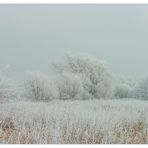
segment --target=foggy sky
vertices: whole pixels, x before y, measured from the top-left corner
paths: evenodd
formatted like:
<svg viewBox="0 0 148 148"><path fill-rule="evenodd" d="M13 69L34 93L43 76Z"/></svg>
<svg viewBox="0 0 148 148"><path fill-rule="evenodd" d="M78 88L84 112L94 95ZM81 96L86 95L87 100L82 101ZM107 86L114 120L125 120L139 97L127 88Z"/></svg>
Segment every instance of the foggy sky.
<svg viewBox="0 0 148 148"><path fill-rule="evenodd" d="M49 72L50 67L50 63L53 59L55 61L62 58L65 52L69 51L73 53L82 52L86 52L92 55L94 55L106 61L112 73L118 75L137 76L148 75L148 67L147 69L148 61L148 5L97 5L57 5L48 4L48 5L1 5L0 6L0 69L5 67L6 65L10 65L13 73L16 77L21 78L26 70L39 70L45 72Z"/></svg>

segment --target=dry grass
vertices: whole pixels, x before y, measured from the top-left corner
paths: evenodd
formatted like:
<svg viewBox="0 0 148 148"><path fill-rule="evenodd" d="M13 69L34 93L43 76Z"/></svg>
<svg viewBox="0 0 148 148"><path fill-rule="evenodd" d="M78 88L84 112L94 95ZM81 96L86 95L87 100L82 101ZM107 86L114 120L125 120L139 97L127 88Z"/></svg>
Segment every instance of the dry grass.
<svg viewBox="0 0 148 148"><path fill-rule="evenodd" d="M147 114L148 106L143 102L136 102L135 104L131 104L132 101L127 101L122 102L114 101L95 101L76 101L62 102L64 101L56 102L45 103L25 102L20 102L4 104L0 104L0 143L11 144L144 144L148 143L147 124ZM117 105L120 103L120 106Z"/></svg>

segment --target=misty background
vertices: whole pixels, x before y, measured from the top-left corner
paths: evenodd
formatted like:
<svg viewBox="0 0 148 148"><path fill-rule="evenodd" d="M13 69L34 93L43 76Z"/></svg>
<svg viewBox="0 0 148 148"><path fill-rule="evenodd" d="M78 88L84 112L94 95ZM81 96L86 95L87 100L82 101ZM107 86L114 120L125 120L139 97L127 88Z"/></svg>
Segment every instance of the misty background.
<svg viewBox="0 0 148 148"><path fill-rule="evenodd" d="M148 70L147 66L148 62L148 5L108 5L102 5L100 4L92 5L87 4L71 5L60 4L56 5L49 4L43 5L35 4L29 5L23 4L25 5L0 5L0 69L2 69L9 64L13 75L20 79L20 78L24 77L26 70L39 70L43 72L50 72L50 62L62 59L65 52L69 52L73 53L84 52L95 56L106 61L111 71L118 76L144 76L148 75Z"/></svg>

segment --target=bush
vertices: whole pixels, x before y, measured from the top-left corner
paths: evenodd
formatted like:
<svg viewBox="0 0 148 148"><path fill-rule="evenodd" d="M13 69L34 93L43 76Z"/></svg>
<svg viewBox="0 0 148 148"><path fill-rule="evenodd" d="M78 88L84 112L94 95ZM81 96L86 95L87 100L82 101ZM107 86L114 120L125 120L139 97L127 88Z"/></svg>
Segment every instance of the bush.
<svg viewBox="0 0 148 148"><path fill-rule="evenodd" d="M6 101L13 98L17 96L16 93L16 83L13 79L8 77L4 72L0 71L0 102Z"/></svg>
<svg viewBox="0 0 148 148"><path fill-rule="evenodd" d="M82 55L75 56L71 55L66 55L65 58L64 62L60 63L55 63L53 64L56 72L62 77L65 72L70 74L67 79L66 77L66 81L70 81L71 82L67 82L63 85L67 85L64 87L68 87L68 85L70 85L72 81L72 78L77 77L79 77L79 83L81 83L83 89L86 94L90 94L88 95L92 98L110 98L112 94L112 89L111 76L104 63L101 61L90 56ZM67 90L67 94L68 95L72 93L68 91L72 91L71 90ZM78 82L74 80L73 80L76 84ZM71 74L71 79L70 77Z"/></svg>
<svg viewBox="0 0 148 148"><path fill-rule="evenodd" d="M148 77L143 80L138 84L137 85L133 91L133 97L141 99L148 100Z"/></svg>
<svg viewBox="0 0 148 148"><path fill-rule="evenodd" d="M130 86L126 84L122 83L124 84L117 84L115 87L114 92L114 96L118 98L126 98L131 97L131 90L132 90Z"/></svg>
<svg viewBox="0 0 148 148"><path fill-rule="evenodd" d="M52 100L57 98L57 90L54 84L49 78L47 75L40 72L27 72L27 78L25 82L25 95L29 98L36 101L47 101Z"/></svg>

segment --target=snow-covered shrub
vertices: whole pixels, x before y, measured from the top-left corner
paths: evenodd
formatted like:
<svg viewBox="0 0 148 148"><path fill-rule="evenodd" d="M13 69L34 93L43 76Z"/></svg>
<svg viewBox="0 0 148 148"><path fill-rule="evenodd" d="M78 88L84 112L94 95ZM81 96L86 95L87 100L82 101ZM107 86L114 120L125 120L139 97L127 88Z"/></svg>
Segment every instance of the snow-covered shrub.
<svg viewBox="0 0 148 148"><path fill-rule="evenodd" d="M82 82L79 76L75 74L66 72L64 73L62 73L57 80L56 85L57 83L58 92L59 96L58 98L63 100L74 99L86 99L87 92L84 91L86 90L84 90Z"/></svg>
<svg viewBox="0 0 148 148"><path fill-rule="evenodd" d="M63 73L68 72L71 77L75 74L80 80L78 81L81 81L83 89L85 90L85 93L89 94L90 97L95 98L110 98L112 94L112 89L111 76L105 65L102 61L90 56L86 55L66 55L65 58L64 62L60 63L55 63L53 64L55 69L58 74L63 75ZM70 80L71 82L72 80L72 78ZM69 92L68 93L69 95Z"/></svg>
<svg viewBox="0 0 148 148"><path fill-rule="evenodd" d="M138 84L137 85L134 89L133 92L133 97L140 99L148 100L148 77L143 80Z"/></svg>
<svg viewBox="0 0 148 148"><path fill-rule="evenodd" d="M135 87L139 80L139 78L133 77L127 77L123 76L125 77L118 76L114 76L114 96L117 98L132 98L133 96L133 91Z"/></svg>
<svg viewBox="0 0 148 148"><path fill-rule="evenodd" d="M40 72L27 72L27 78L25 82L25 95L29 98L36 101L47 101L55 99L57 96L57 92L56 88L54 84L49 78L47 75Z"/></svg>
<svg viewBox="0 0 148 148"><path fill-rule="evenodd" d="M114 96L118 98L126 98L131 97L131 93L132 89L129 85L122 83L121 84L117 84L114 89Z"/></svg>
<svg viewBox="0 0 148 148"><path fill-rule="evenodd" d="M7 101L8 99L12 99L12 98L16 97L16 83L14 79L13 81L13 79L8 77L3 71L0 71L0 102Z"/></svg>

